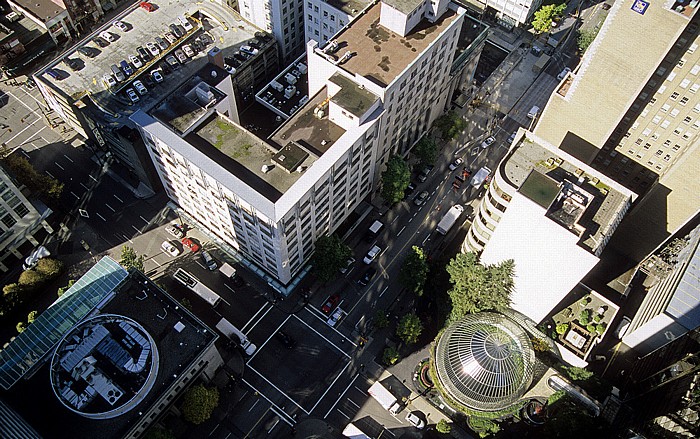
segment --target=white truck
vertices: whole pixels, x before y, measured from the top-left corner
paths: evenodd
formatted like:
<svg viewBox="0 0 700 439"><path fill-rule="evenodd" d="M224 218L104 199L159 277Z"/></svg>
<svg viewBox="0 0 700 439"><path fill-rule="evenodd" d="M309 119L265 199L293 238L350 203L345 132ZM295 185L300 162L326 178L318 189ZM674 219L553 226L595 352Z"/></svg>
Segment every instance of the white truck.
<svg viewBox="0 0 700 439"><path fill-rule="evenodd" d="M253 355L257 348L256 345L251 342L244 333L239 330L225 318L223 318L216 324L216 329L231 340L239 344L247 355Z"/></svg>
<svg viewBox="0 0 700 439"><path fill-rule="evenodd" d="M396 397L388 390L377 380L368 390L369 395L379 402L381 406L387 410L392 414L395 415L401 411L401 405L398 401Z"/></svg>
<svg viewBox="0 0 700 439"><path fill-rule="evenodd" d="M448 231L452 228L463 211L464 207L458 204L451 207L449 211L445 214L437 226L437 232L443 235L446 235Z"/></svg>
<svg viewBox="0 0 700 439"><path fill-rule="evenodd" d="M227 263L221 263L223 264L219 267L219 271L226 277L232 279L236 276L236 269L229 264Z"/></svg>
<svg viewBox="0 0 700 439"><path fill-rule="evenodd" d="M352 423L349 423L345 428L342 433L344 437L351 439L372 439L367 435L365 433Z"/></svg>
<svg viewBox="0 0 700 439"><path fill-rule="evenodd" d="M483 166L485 167L480 168L478 172L473 176L470 182L471 186L477 189L479 189L487 179L491 172L490 168Z"/></svg>
<svg viewBox="0 0 700 439"><path fill-rule="evenodd" d="M195 277L181 268L179 268L173 275L174 279L192 291L212 306L216 306L221 299L221 297L201 282Z"/></svg>

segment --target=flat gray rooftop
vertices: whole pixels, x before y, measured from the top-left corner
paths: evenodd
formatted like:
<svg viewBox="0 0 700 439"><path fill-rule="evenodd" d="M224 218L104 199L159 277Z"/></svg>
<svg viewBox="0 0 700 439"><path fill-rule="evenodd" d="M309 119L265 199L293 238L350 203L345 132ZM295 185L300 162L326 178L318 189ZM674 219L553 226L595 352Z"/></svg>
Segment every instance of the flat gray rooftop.
<svg viewBox="0 0 700 439"><path fill-rule="evenodd" d="M341 89L330 100L359 118L380 98L369 91L358 86L357 83L338 73L335 73L328 79L332 82L341 87Z"/></svg>
<svg viewBox="0 0 700 439"><path fill-rule="evenodd" d="M337 9L354 16L358 12L365 8L370 2L370 0L325 0L327 4L332 6Z"/></svg>
<svg viewBox="0 0 700 439"><path fill-rule="evenodd" d="M409 14L415 10L424 0L382 0L383 2L404 13Z"/></svg>
<svg viewBox="0 0 700 439"><path fill-rule="evenodd" d="M289 172L281 166L275 164L273 158L279 152L246 130L236 125L227 119L217 114L213 114L207 120L203 121L195 131L184 138L188 142L269 199L274 202L299 179L302 174L298 172ZM308 154L299 165L307 168L316 160L316 156ZM262 170L264 165L268 165L272 168L266 172Z"/></svg>
<svg viewBox="0 0 700 439"><path fill-rule="evenodd" d="M180 134L183 134L196 124L198 120L206 114L208 108L215 103L220 101L226 97L221 91L205 82L199 75L196 75L186 81L174 92L165 99L155 108L151 111L151 115L162 122L168 125ZM225 75L225 71L212 66ZM205 95L206 99L202 100Z"/></svg>
<svg viewBox="0 0 700 439"><path fill-rule="evenodd" d="M60 57L47 66L64 73L65 79L55 80L41 71L34 76L62 93L71 102L88 94L103 107L117 113L131 113L138 107L147 110L164 96L170 93L194 73L208 63L206 52L215 45L220 48L225 56L232 55L237 48L254 38L260 29L245 21L232 9L209 2L201 5L183 0L162 0L157 3L158 9L150 13L139 7L137 2L113 20L123 21L130 29L126 32L121 32L110 23L100 28L63 55L84 63L84 69L72 72ZM170 32L169 25L178 22L178 15L193 15L198 11L206 17L199 28L195 22L195 28L189 35L180 39L128 78L129 84L138 78L146 82L144 73L148 73L162 63L166 57L184 44L205 33L213 43L171 73L165 74L164 82L150 86L148 92L136 105L131 105L123 93L113 94L107 90L101 78L111 72L110 66L137 54L136 47L145 47L147 42L154 42L155 37ZM92 41L102 30L106 30L119 38L104 48L100 48ZM89 58L75 50L82 45L100 51L96 57ZM220 25L221 21L226 24L226 29Z"/></svg>
<svg viewBox="0 0 700 439"><path fill-rule="evenodd" d="M319 120L314 114L315 108L327 98L327 91L325 87L320 91L305 106L276 131L270 139L280 147L286 146L290 142L294 142L301 145L312 153L319 157L329 149L345 132L343 128L330 121L327 116Z"/></svg>
<svg viewBox="0 0 700 439"><path fill-rule="evenodd" d="M566 181L580 187L586 195L590 195L594 198L587 201L585 210L575 223L585 229L580 233L581 239L578 244L594 253L617 218L620 211L629 200L629 194L624 194L600 181L600 175L589 175L574 164L564 161L553 152L524 137L502 162L503 174L509 182L519 189L524 195L541 205L545 209L549 208L548 216L565 226L569 225L556 216L561 213L560 206L552 204L556 195L563 189L556 189L557 194L553 194L552 181L564 186ZM547 177L533 180L531 176L533 171Z"/></svg>

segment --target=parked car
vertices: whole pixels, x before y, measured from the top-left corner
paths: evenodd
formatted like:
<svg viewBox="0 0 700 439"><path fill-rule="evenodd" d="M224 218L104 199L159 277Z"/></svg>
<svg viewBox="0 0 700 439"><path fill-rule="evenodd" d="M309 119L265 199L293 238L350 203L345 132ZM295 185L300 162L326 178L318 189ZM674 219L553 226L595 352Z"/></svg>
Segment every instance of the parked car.
<svg viewBox="0 0 700 439"><path fill-rule="evenodd" d="M339 269L340 273L344 274L348 271L350 266L355 262L355 258L351 257L350 258L346 260L346 262L344 266Z"/></svg>
<svg viewBox="0 0 700 439"><path fill-rule="evenodd" d="M240 47L240 51L249 55L253 56L258 54L259 52L259 50L247 45L245 45Z"/></svg>
<svg viewBox="0 0 700 439"><path fill-rule="evenodd" d="M126 76L131 76L134 72L131 66L124 60L122 60L119 65Z"/></svg>
<svg viewBox="0 0 700 439"><path fill-rule="evenodd" d="M126 24L121 21L115 21L114 24L114 26L118 29L123 32L128 32L130 29Z"/></svg>
<svg viewBox="0 0 700 439"><path fill-rule="evenodd" d="M132 55L129 55L129 60L134 67L134 68L138 69L142 67L143 65L142 61L136 56Z"/></svg>
<svg viewBox="0 0 700 439"><path fill-rule="evenodd" d="M567 67L565 67L559 74L556 79L560 81L564 79L569 72L571 72L571 68Z"/></svg>
<svg viewBox="0 0 700 439"><path fill-rule="evenodd" d="M154 43L150 42L149 41L146 45L146 47L153 57L159 56L160 50Z"/></svg>
<svg viewBox="0 0 700 439"><path fill-rule="evenodd" d="M94 37L92 40L98 47L103 48L107 47L109 44L110 43L106 40L98 36L99 37Z"/></svg>
<svg viewBox="0 0 700 439"><path fill-rule="evenodd" d="M163 241L161 245L161 249L166 253L173 257L177 257L181 252L178 248L168 241Z"/></svg>
<svg viewBox="0 0 700 439"><path fill-rule="evenodd" d="M77 71L82 69L85 66L82 62L77 59L66 56L66 57L63 58L63 62L73 71Z"/></svg>
<svg viewBox="0 0 700 439"><path fill-rule="evenodd" d="M340 300L340 296L337 294L332 294L327 300L322 307L321 310L324 314L330 314L333 309L337 306Z"/></svg>
<svg viewBox="0 0 700 439"><path fill-rule="evenodd" d="M154 12L156 9L155 5L149 2L141 2L139 5L141 8L148 12Z"/></svg>
<svg viewBox="0 0 700 439"><path fill-rule="evenodd" d="M200 247L195 241L190 238L184 237L181 241L184 247L188 248L191 252L195 253L199 251Z"/></svg>
<svg viewBox="0 0 700 439"><path fill-rule="evenodd" d="M174 53L180 63L184 64L187 62L187 58L183 51L181 49L177 49Z"/></svg>
<svg viewBox="0 0 700 439"><path fill-rule="evenodd" d="M151 75L153 79L156 83L160 83L163 82L163 77L160 71L156 69L151 71Z"/></svg>
<svg viewBox="0 0 700 439"><path fill-rule="evenodd" d="M163 36L170 44L174 44L177 40L177 39L173 34L172 32L166 32Z"/></svg>
<svg viewBox="0 0 700 439"><path fill-rule="evenodd" d="M141 46L137 46L136 50L138 54L144 62L145 62L149 61L152 57L150 53L145 49Z"/></svg>
<svg viewBox="0 0 700 439"><path fill-rule="evenodd" d="M169 43L162 38L160 37L156 37L154 38L155 42L161 50L165 50L169 47Z"/></svg>
<svg viewBox="0 0 700 439"><path fill-rule="evenodd" d="M98 49L87 46L82 46L77 48L77 51L81 54L89 58L93 58L97 56L100 52Z"/></svg>
<svg viewBox="0 0 700 439"><path fill-rule="evenodd" d="M409 412L406 417L406 420L412 425L418 429L423 429L425 426L425 422L414 413L413 412Z"/></svg>
<svg viewBox="0 0 700 439"><path fill-rule="evenodd" d="M113 76L110 74L104 74L102 78L103 83L108 89L117 85L117 83Z"/></svg>
<svg viewBox="0 0 700 439"><path fill-rule="evenodd" d="M184 35L184 33L177 24L171 24L170 23L169 28L172 32L178 39L183 37Z"/></svg>
<svg viewBox="0 0 700 439"><path fill-rule="evenodd" d="M463 159L462 158L458 158L454 160L449 166L450 171L454 171L456 169L463 163Z"/></svg>
<svg viewBox="0 0 700 439"><path fill-rule="evenodd" d="M422 170L418 176L418 180L421 182L425 182L433 167L432 165L426 165Z"/></svg>
<svg viewBox="0 0 700 439"><path fill-rule="evenodd" d="M147 94L148 90L147 89L140 80L137 80L133 82L133 86L139 94L139 95L143 95Z"/></svg>
<svg viewBox="0 0 700 439"><path fill-rule="evenodd" d="M416 184L412 182L410 182L406 189L404 191L404 196L403 200L407 200L410 195L414 192L416 188Z"/></svg>
<svg viewBox="0 0 700 439"><path fill-rule="evenodd" d="M201 255L204 262L207 267L210 271L215 271L218 267L218 265L216 261L207 251L202 251Z"/></svg>
<svg viewBox="0 0 700 439"><path fill-rule="evenodd" d="M99 35L101 38L107 41L112 42L116 42L118 38L115 35L110 32L106 31L102 31Z"/></svg>
<svg viewBox="0 0 700 439"><path fill-rule="evenodd" d="M126 90L126 93L128 97L132 103L137 103L140 99L138 95L134 90L133 88L130 88Z"/></svg>
<svg viewBox="0 0 700 439"><path fill-rule="evenodd" d="M609 10L611 7L611 5L607 3L603 3L602 8L604 10Z"/></svg>
<svg viewBox="0 0 700 439"><path fill-rule="evenodd" d="M185 233L182 226L178 225L170 225L165 228L166 232L179 239L183 238L185 235Z"/></svg>
<svg viewBox="0 0 700 439"><path fill-rule="evenodd" d="M491 136L490 136L484 140L481 145L481 148L486 148L495 142L495 137Z"/></svg>
<svg viewBox="0 0 700 439"><path fill-rule="evenodd" d="M337 308L333 314L328 318L327 323L330 327L334 327L339 321L343 316L343 311L341 308Z"/></svg>
<svg viewBox="0 0 700 439"><path fill-rule="evenodd" d="M365 264L369 264L373 262L381 253L382 252L382 248L376 245L374 245L368 252L366 256L364 257L363 261Z"/></svg>
<svg viewBox="0 0 700 439"><path fill-rule="evenodd" d="M511 133L507 140L507 143L510 145L514 141L517 134L517 131L515 131Z"/></svg>
<svg viewBox="0 0 700 439"><path fill-rule="evenodd" d="M616 338L621 339L625 336L628 329L631 323L631 319L624 315L621 321L617 327L614 333L616 337Z"/></svg>
<svg viewBox="0 0 700 439"><path fill-rule="evenodd" d="M373 267L369 267L365 272L363 276L363 277L358 280L358 284L365 286L369 284L376 274L377 270Z"/></svg>
<svg viewBox="0 0 700 439"><path fill-rule="evenodd" d="M276 334L277 338L289 349L293 349L296 345L296 340L295 340L290 336L284 332L279 330Z"/></svg>
<svg viewBox="0 0 700 439"><path fill-rule="evenodd" d="M178 68L179 67L179 63L175 57L174 55L169 55L165 58L167 63L167 64L174 69Z"/></svg>
<svg viewBox="0 0 700 439"><path fill-rule="evenodd" d="M192 25L186 17L182 15L178 16L178 18L179 24L181 24L185 31L186 32L188 32L194 28Z"/></svg>
<svg viewBox="0 0 700 439"><path fill-rule="evenodd" d="M195 54L193 50L190 45L186 44L182 46L182 49L186 56L190 57L191 58L195 56Z"/></svg>
<svg viewBox="0 0 700 439"><path fill-rule="evenodd" d="M416 206L420 206L424 204L430 194L426 191L420 191L416 196L413 201Z"/></svg>

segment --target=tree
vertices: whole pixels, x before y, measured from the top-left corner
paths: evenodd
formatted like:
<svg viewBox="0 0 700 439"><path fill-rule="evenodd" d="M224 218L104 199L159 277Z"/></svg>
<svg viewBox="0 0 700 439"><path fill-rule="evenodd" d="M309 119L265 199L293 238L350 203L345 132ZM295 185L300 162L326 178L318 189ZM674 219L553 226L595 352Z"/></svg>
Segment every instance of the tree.
<svg viewBox="0 0 700 439"><path fill-rule="evenodd" d="M33 323L38 315L38 311L34 310L34 311L29 312L27 322L28 323L30 324Z"/></svg>
<svg viewBox="0 0 700 439"><path fill-rule="evenodd" d="M381 196L390 206L402 200L404 196L404 192L410 182L411 173L408 164L398 155L391 156L386 164L386 169L382 174L382 187Z"/></svg>
<svg viewBox="0 0 700 439"><path fill-rule="evenodd" d="M328 235L321 236L316 242L316 247L313 258L313 265L316 276L324 283L329 281L335 277L340 269L345 265L347 260L351 257L352 251L336 234L328 236Z"/></svg>
<svg viewBox="0 0 700 439"><path fill-rule="evenodd" d="M535 12L532 22L533 29L538 33L543 33L549 31L552 26L552 22L560 16L566 8L566 4L563 3L558 5L552 4L542 6L539 10Z"/></svg>
<svg viewBox="0 0 700 439"><path fill-rule="evenodd" d="M396 334L404 341L407 343L416 343L423 329L422 323L419 317L414 313L403 315L397 326Z"/></svg>
<svg viewBox="0 0 700 439"><path fill-rule="evenodd" d="M579 30L577 38L577 45L580 52L583 54L594 40L597 35L597 29L593 30Z"/></svg>
<svg viewBox="0 0 700 439"><path fill-rule="evenodd" d="M587 370L583 368L574 366L562 366L568 376L572 381L585 381L589 379L593 376L593 372Z"/></svg>
<svg viewBox="0 0 700 439"><path fill-rule="evenodd" d="M438 149L435 140L431 137L426 135L419 140L413 149L414 154L419 158L421 165L433 165L437 159L438 153Z"/></svg>
<svg viewBox="0 0 700 439"><path fill-rule="evenodd" d="M399 275L399 281L407 288L420 296L422 296L428 272L428 267L427 258L422 248L417 246L413 246L411 251L404 260Z"/></svg>
<svg viewBox="0 0 700 439"><path fill-rule="evenodd" d="M8 304L13 305L19 302L21 294L24 292L24 286L17 283L11 283L3 286L3 298Z"/></svg>
<svg viewBox="0 0 700 439"><path fill-rule="evenodd" d="M216 387L208 388L200 384L198 384L191 387L183 396L182 411L184 419L196 425L203 423L210 418L213 411L219 404L219 393Z"/></svg>
<svg viewBox="0 0 700 439"><path fill-rule="evenodd" d="M436 425L436 429L439 433L448 434L451 432L451 425L443 418L444 419L440 419Z"/></svg>
<svg viewBox="0 0 700 439"><path fill-rule="evenodd" d="M131 247L125 245L122 247L120 263L124 268L129 269L134 268L140 271L144 271L144 260L143 255L138 255L135 250Z"/></svg>
<svg viewBox="0 0 700 439"><path fill-rule="evenodd" d="M24 322L18 322L16 326L16 329L18 333L22 333L25 329L26 331L27 324Z"/></svg>
<svg viewBox="0 0 700 439"><path fill-rule="evenodd" d="M390 366L396 363L399 359L399 354L397 350L393 347L388 347L383 351L382 360L382 361L385 365Z"/></svg>
<svg viewBox="0 0 700 439"><path fill-rule="evenodd" d="M510 298L514 285L513 279L514 273L514 260L507 260L495 265L485 266L479 263L475 254L470 252L465 254L459 253L450 262L447 267L453 287L448 293L452 303L451 321L455 321L468 314L490 309L501 310L510 305Z"/></svg>
<svg viewBox="0 0 700 439"><path fill-rule="evenodd" d="M564 335L567 331L569 329L569 325L566 323L556 324L556 330L557 334L562 335Z"/></svg>
<svg viewBox="0 0 700 439"><path fill-rule="evenodd" d="M62 272L64 265L61 261L51 258L43 258L38 260L35 270L43 274L48 278L52 278L56 276Z"/></svg>
<svg viewBox="0 0 700 439"><path fill-rule="evenodd" d="M26 287L33 288L38 286L46 280L45 276L41 273L35 270L26 270L21 273L18 280L19 284Z"/></svg>
<svg viewBox="0 0 700 439"><path fill-rule="evenodd" d="M2 159L9 171L17 180L20 184L26 186L32 192L40 192L53 199L59 198L63 189L63 184L47 175L39 174L27 159L17 154L12 154L6 156Z"/></svg>
<svg viewBox="0 0 700 439"><path fill-rule="evenodd" d="M453 111L451 111L435 120L434 126L441 131L441 137L447 140L451 140L457 137L466 127L466 121Z"/></svg>
<svg viewBox="0 0 700 439"><path fill-rule="evenodd" d="M548 352L550 349L550 345L544 340L540 338L534 338L531 340L533 347L533 349L537 352Z"/></svg>
<svg viewBox="0 0 700 439"><path fill-rule="evenodd" d="M144 436L144 439L176 439L176 438L172 431L157 427L153 427L149 428Z"/></svg>
<svg viewBox="0 0 700 439"><path fill-rule="evenodd" d="M381 309L377 310L375 315L374 326L379 329L385 328L389 325L389 321L385 310Z"/></svg>
<svg viewBox="0 0 700 439"><path fill-rule="evenodd" d="M76 281L72 279L71 278L68 282L68 284L64 287L59 288L57 292L57 296L60 297L69 289L74 285Z"/></svg>

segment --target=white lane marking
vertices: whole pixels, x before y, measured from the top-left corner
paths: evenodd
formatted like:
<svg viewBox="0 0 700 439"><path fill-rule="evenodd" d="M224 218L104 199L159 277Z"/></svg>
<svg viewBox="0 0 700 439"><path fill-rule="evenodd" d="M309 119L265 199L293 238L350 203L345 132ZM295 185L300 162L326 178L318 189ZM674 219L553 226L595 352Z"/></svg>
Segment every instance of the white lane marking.
<svg viewBox="0 0 700 439"><path fill-rule="evenodd" d="M62 170L65 171L65 167L64 169L59 163L55 162L55 165Z"/></svg>
<svg viewBox="0 0 700 439"><path fill-rule="evenodd" d="M112 212L116 212L114 208L112 208L109 204L105 203L105 206L109 208Z"/></svg>
<svg viewBox="0 0 700 439"><path fill-rule="evenodd" d="M101 214L97 212L96 215L105 222L107 221Z"/></svg>
<svg viewBox="0 0 700 439"><path fill-rule="evenodd" d="M91 189L85 185L81 182L79 183L84 189L89 190Z"/></svg>
<svg viewBox="0 0 700 439"><path fill-rule="evenodd" d="M243 378L241 378L241 381L248 386L258 394L258 395L263 397L271 406L276 408L279 410L281 409L273 402L261 392L250 383ZM289 421L284 417L280 418L286 423L292 427L293 423ZM304 411L308 416L309 412ZM251 368L251 370L255 371L256 373L258 372Z"/></svg>
<svg viewBox="0 0 700 439"><path fill-rule="evenodd" d="M349 361L340 373L339 373L333 381L327 388L325 392L324 392L316 403L309 412L313 412L314 410L334 385L340 377L343 374L350 364L350 362Z"/></svg>
<svg viewBox="0 0 700 439"><path fill-rule="evenodd" d="M147 225L150 224L150 221L149 221L142 216L140 214L139 216Z"/></svg>
<svg viewBox="0 0 700 439"><path fill-rule="evenodd" d="M92 175L88 175L93 181L98 182L98 180L94 177Z"/></svg>
<svg viewBox="0 0 700 439"><path fill-rule="evenodd" d="M287 317L275 330L257 349L250 357L247 361L248 362L252 361L252 360L257 354L273 337L280 329L291 317L291 315L288 315Z"/></svg>
<svg viewBox="0 0 700 439"><path fill-rule="evenodd" d="M346 279L350 274L355 268L356 267L352 267L352 269L351 267L345 275Z"/></svg>
<svg viewBox="0 0 700 439"><path fill-rule="evenodd" d="M348 354L335 344L322 334L312 327L307 323L295 315L293 316L300 322L306 326L322 338L332 346L334 347L346 357L351 358ZM338 332L342 337L342 334L336 330L336 332ZM355 344L351 342L351 344L352 344L356 346ZM345 337L344 338L347 340Z"/></svg>
<svg viewBox="0 0 700 439"><path fill-rule="evenodd" d="M398 231L397 236L400 236L402 232L403 232L406 227L407 226L403 226L399 232Z"/></svg>
<svg viewBox="0 0 700 439"><path fill-rule="evenodd" d="M351 419L351 417L346 414L339 409L337 411L342 415L348 419Z"/></svg>
<svg viewBox="0 0 700 439"><path fill-rule="evenodd" d="M123 203L123 200L118 197L117 195L113 194L114 197L119 201Z"/></svg>
<svg viewBox="0 0 700 439"><path fill-rule="evenodd" d="M70 193L79 200L81 198L77 195L76 195L72 190Z"/></svg>
<svg viewBox="0 0 700 439"><path fill-rule="evenodd" d="M132 244L134 243L130 238L123 234L121 236L127 240Z"/></svg>
<svg viewBox="0 0 700 439"><path fill-rule="evenodd" d="M18 98L10 91L5 91L5 93L11 96L21 104L25 107L32 113L36 116L39 117L38 113L37 115L37 110L35 110L26 105L23 101Z"/></svg>
<svg viewBox="0 0 700 439"><path fill-rule="evenodd" d="M141 232L140 230L133 225L130 226L136 231L136 232L140 234Z"/></svg>
<svg viewBox="0 0 700 439"><path fill-rule="evenodd" d="M360 409L360 406L350 399L348 398L346 401L354 406L358 409Z"/></svg>
<svg viewBox="0 0 700 439"><path fill-rule="evenodd" d="M272 305L268 302L266 302L250 319L241 329L241 331L245 333L246 327L252 323L254 319L258 316L258 314L264 310L267 312L260 317L263 318L272 307Z"/></svg>
<svg viewBox="0 0 700 439"><path fill-rule="evenodd" d="M224 285L225 287L229 289L232 293L235 293L235 290L229 286L225 284Z"/></svg>
<svg viewBox="0 0 700 439"><path fill-rule="evenodd" d="M261 399L257 399L251 406L249 410L248 410L250 413L257 404L260 400Z"/></svg>
<svg viewBox="0 0 700 439"><path fill-rule="evenodd" d="M25 151L26 150L20 149L20 152L25 155L28 160L30 158L29 154Z"/></svg>
<svg viewBox="0 0 700 439"><path fill-rule="evenodd" d="M305 413L308 415L311 412L306 410L289 396L276 386L264 376L255 369L248 364L248 369L252 371L262 378L264 380L282 395L295 405Z"/></svg>
<svg viewBox="0 0 700 439"><path fill-rule="evenodd" d="M386 292L389 287L388 284L382 291L379 296L381 298L385 292Z"/></svg>
<svg viewBox="0 0 700 439"><path fill-rule="evenodd" d="M411 217L410 219L409 217L408 223L410 223L412 221L413 217Z"/></svg>
<svg viewBox="0 0 700 439"><path fill-rule="evenodd" d="M152 258L151 260L156 263L159 267L162 267L162 263L161 265L155 258Z"/></svg>
<svg viewBox="0 0 700 439"><path fill-rule="evenodd" d="M400 217L398 216L395 218L394 219L390 224L391 225L393 225L394 222L396 222L396 220Z"/></svg>
<svg viewBox="0 0 700 439"><path fill-rule="evenodd" d="M272 426L267 432L269 435L273 429L277 426L279 422L279 417Z"/></svg>
<svg viewBox="0 0 700 439"><path fill-rule="evenodd" d="M430 235L429 233L423 241L422 240L422 245L425 245L426 241L428 241L430 237Z"/></svg>
<svg viewBox="0 0 700 439"><path fill-rule="evenodd" d="M21 130L16 134L12 137L3 143L7 143L10 142L19 136L25 131L32 127L39 119L32 121L27 127L26 127ZM38 132L33 133L33 135L37 134L40 130L36 131ZM20 143L26 143L27 141L23 142Z"/></svg>
<svg viewBox="0 0 700 439"><path fill-rule="evenodd" d="M45 171L45 172L50 178L55 179L55 178L49 171Z"/></svg>
<svg viewBox="0 0 700 439"><path fill-rule="evenodd" d="M65 154L63 154L63 155L66 159L72 163L75 163L70 157Z"/></svg>

